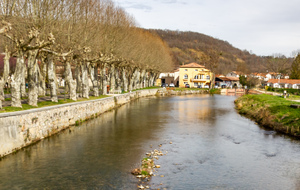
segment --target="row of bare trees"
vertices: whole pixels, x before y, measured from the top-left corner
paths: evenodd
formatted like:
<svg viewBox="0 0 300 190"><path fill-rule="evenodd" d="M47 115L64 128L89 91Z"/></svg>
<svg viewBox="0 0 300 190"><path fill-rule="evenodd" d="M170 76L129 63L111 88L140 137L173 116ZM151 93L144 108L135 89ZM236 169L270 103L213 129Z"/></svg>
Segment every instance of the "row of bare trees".
<svg viewBox="0 0 300 190"><path fill-rule="evenodd" d="M63 76L66 84L70 99L76 100L80 91L84 98L88 98L91 90L94 96L98 96L100 89L101 94L107 94L107 84L112 92L128 91L152 85L160 72L172 70L172 62L168 46L157 36L137 27L134 19L121 8L117 6L110 0L2 0L0 4L0 15L2 22L0 29L0 50L5 53L4 68L0 82L0 102L4 98L3 88L9 77L11 81L11 106L16 107L21 107L21 97L28 96L28 105L37 106L38 96L46 94L46 83L48 84L52 101L58 102L58 88L56 72L56 64L58 63L64 66ZM13 70L9 70L9 57L16 57L16 65ZM28 95L26 91L25 86L28 82ZM89 80L93 82L90 90Z"/></svg>

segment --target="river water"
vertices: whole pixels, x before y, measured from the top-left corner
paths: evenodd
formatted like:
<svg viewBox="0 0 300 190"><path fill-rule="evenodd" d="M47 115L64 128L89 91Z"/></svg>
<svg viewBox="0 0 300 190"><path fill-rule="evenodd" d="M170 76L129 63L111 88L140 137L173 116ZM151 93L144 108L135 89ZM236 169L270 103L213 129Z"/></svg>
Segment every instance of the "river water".
<svg viewBox="0 0 300 190"><path fill-rule="evenodd" d="M0 161L0 189L119 189L132 190L137 189L138 179L130 174L131 169L139 167L146 152L157 149L167 154L155 162L161 166L148 183L151 189L173 189L178 190L197 189L300 189L300 141L261 128L251 121L241 116L235 111L233 102L235 97L215 95L188 95L186 96L158 97L145 98L134 101L115 110L104 114L79 126L71 128L6 157Z"/></svg>

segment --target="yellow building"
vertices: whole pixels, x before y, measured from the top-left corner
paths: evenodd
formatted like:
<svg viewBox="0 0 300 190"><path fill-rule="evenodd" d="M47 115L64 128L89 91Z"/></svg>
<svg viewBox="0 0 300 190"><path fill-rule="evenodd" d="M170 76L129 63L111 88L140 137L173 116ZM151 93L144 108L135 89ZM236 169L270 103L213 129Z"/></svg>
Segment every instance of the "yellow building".
<svg viewBox="0 0 300 190"><path fill-rule="evenodd" d="M212 77L212 72L203 66L196 63L191 63L184 65L180 66L179 75L179 87L185 87L186 84L189 84L191 88L196 88L199 86L202 88L204 88L210 85Z"/></svg>

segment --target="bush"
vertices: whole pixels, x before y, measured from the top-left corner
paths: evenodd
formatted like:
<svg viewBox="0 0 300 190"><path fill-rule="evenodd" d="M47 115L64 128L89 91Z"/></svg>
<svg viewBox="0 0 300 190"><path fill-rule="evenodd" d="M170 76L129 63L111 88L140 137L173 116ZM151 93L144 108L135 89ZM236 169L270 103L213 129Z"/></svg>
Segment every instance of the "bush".
<svg viewBox="0 0 300 190"><path fill-rule="evenodd" d="M282 93L285 91L290 94L296 95L300 95L300 89L292 89L278 88L274 88L267 86L266 85L266 90L269 91L277 92Z"/></svg>

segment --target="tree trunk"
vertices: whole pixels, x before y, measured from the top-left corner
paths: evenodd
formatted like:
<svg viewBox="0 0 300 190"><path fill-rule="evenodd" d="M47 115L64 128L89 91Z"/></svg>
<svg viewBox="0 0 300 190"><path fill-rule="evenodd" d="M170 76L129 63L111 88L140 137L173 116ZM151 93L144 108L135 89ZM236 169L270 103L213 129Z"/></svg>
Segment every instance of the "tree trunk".
<svg viewBox="0 0 300 190"><path fill-rule="evenodd" d="M3 76L0 80L0 109L2 109L2 101L4 101L5 100L4 87L7 81L9 73L9 64L10 54L6 49L4 60Z"/></svg>
<svg viewBox="0 0 300 190"><path fill-rule="evenodd" d="M149 73L147 70L145 77L145 88L149 87Z"/></svg>
<svg viewBox="0 0 300 190"><path fill-rule="evenodd" d="M93 87L93 94L96 98L97 97L99 96L98 79L98 65L96 64L91 64L89 67L91 79Z"/></svg>
<svg viewBox="0 0 300 190"><path fill-rule="evenodd" d="M211 78L210 89L213 89L215 85L215 75L213 72L211 76L210 75Z"/></svg>
<svg viewBox="0 0 300 190"><path fill-rule="evenodd" d="M38 73L37 66L38 68L36 56L37 57L38 50L28 51L29 56L28 54L28 103L29 105L37 107L38 99L38 90L39 86Z"/></svg>
<svg viewBox="0 0 300 190"><path fill-rule="evenodd" d="M65 72L64 74L66 83L68 84L69 89L70 99L75 101L77 100L76 89L76 80L73 80L71 68L70 62L68 61L66 61L65 64Z"/></svg>
<svg viewBox="0 0 300 190"><path fill-rule="evenodd" d="M123 89L126 93L128 90L128 80L126 76L126 69L124 68L122 68L122 75L123 85Z"/></svg>
<svg viewBox="0 0 300 190"><path fill-rule="evenodd" d="M50 89L51 101L54 102L58 102L57 92L57 88L55 80L56 80L55 73L55 69L54 65L53 56L52 54L48 54L47 57L47 70L48 78L48 82Z"/></svg>
<svg viewBox="0 0 300 190"><path fill-rule="evenodd" d="M42 60L41 69L38 67L37 66L39 78L39 96L45 96L46 94L46 80L45 82L47 70L47 66L45 62L45 59Z"/></svg>
<svg viewBox="0 0 300 190"><path fill-rule="evenodd" d="M134 89L134 85L135 81L136 70L132 71L132 72L128 79L129 79L129 84L128 89L130 92Z"/></svg>
<svg viewBox="0 0 300 190"><path fill-rule="evenodd" d="M138 68L135 73L137 74L135 74L134 83L134 88L133 86L134 90L139 89L140 89L140 71Z"/></svg>
<svg viewBox="0 0 300 190"><path fill-rule="evenodd" d="M84 61L81 65L82 81L82 92L83 98L87 98L88 100L89 96L89 85L88 70L87 63L85 62Z"/></svg>
<svg viewBox="0 0 300 190"><path fill-rule="evenodd" d="M116 65L112 64L110 66L110 93L113 94L115 93L115 85L116 81L115 74L115 66Z"/></svg>
<svg viewBox="0 0 300 190"><path fill-rule="evenodd" d="M10 66L9 62L10 56L11 55L10 52L9 53L6 49L4 60L3 76L4 81L5 83L7 82L10 70Z"/></svg>
<svg viewBox="0 0 300 190"><path fill-rule="evenodd" d="M11 106L14 107L22 107L21 102L21 84L25 77L24 75L25 73L24 71L26 66L25 64L23 52L19 50L16 62L16 66L15 70L14 75L11 76L11 100L12 98Z"/></svg>
<svg viewBox="0 0 300 190"><path fill-rule="evenodd" d="M81 74L80 69L81 71L80 64L77 64L75 70L75 76L77 84L77 86L76 91L80 93L81 95L82 93L82 81Z"/></svg>
<svg viewBox="0 0 300 190"><path fill-rule="evenodd" d="M23 77L21 79L20 88L21 92L21 96L23 97L27 97L26 88L26 82L25 80L27 73L26 65L21 68L22 69L22 73Z"/></svg>
<svg viewBox="0 0 300 190"><path fill-rule="evenodd" d="M5 83L4 78L1 78L0 81L0 109L2 109L2 101L6 100L5 99L4 88Z"/></svg>
<svg viewBox="0 0 300 190"><path fill-rule="evenodd" d="M116 68L115 74L116 82L116 89L117 93L122 93L121 86L121 81L119 73L120 75L119 70L119 68Z"/></svg>
<svg viewBox="0 0 300 190"><path fill-rule="evenodd" d="M159 76L159 73L155 73L152 81L151 86L155 86L155 83Z"/></svg>
<svg viewBox="0 0 300 190"><path fill-rule="evenodd" d="M149 86L154 86L155 84L156 77L159 75L156 73L150 73Z"/></svg>
<svg viewBox="0 0 300 190"><path fill-rule="evenodd" d="M142 70L141 74L140 72L140 86L139 84L140 88L144 88L145 86L144 87L145 84L145 80L144 82L145 76L146 71L145 70Z"/></svg>
<svg viewBox="0 0 300 190"><path fill-rule="evenodd" d="M107 65L105 62L102 69L102 95L107 95L107 84L106 69Z"/></svg>

